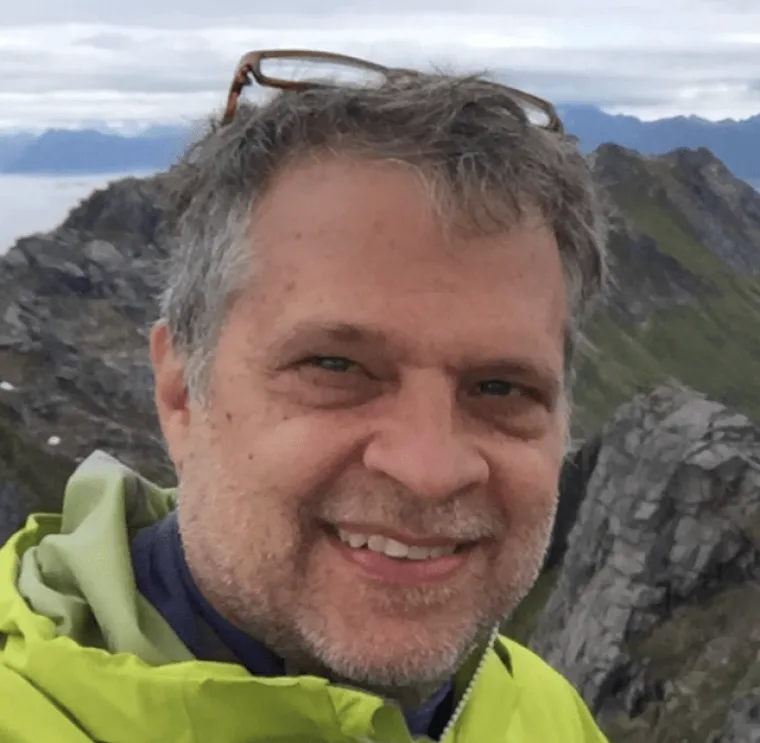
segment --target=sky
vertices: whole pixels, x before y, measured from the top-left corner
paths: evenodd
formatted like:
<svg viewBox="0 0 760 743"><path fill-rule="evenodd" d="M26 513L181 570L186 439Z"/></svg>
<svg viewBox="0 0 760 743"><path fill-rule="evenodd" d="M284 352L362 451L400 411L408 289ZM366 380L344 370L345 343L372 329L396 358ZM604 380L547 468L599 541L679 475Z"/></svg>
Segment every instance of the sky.
<svg viewBox="0 0 760 743"><path fill-rule="evenodd" d="M103 0L0 0L0 130L37 130L53 127L109 126L125 131L153 124L186 123L204 117L221 106L236 63L243 53L258 48L308 47L357 55L387 64L428 68L435 66L460 71L490 71L513 84L559 103L584 102L650 119L690 113L712 119L743 118L760 113L760 0L529 0L269 0L125 0L110 3Z"/></svg>

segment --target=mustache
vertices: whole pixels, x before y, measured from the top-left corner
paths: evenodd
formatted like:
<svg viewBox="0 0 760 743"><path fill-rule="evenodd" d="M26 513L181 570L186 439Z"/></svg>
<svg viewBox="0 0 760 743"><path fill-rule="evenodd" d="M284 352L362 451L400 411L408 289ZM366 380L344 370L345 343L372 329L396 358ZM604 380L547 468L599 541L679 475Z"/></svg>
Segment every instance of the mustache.
<svg viewBox="0 0 760 743"><path fill-rule="evenodd" d="M303 514L310 520L318 520L333 525L341 523L365 523L428 537L434 537L459 541L473 541L495 538L507 528L506 515L483 495L462 495L435 502L392 487L386 486L326 492L309 504L308 514Z"/></svg>

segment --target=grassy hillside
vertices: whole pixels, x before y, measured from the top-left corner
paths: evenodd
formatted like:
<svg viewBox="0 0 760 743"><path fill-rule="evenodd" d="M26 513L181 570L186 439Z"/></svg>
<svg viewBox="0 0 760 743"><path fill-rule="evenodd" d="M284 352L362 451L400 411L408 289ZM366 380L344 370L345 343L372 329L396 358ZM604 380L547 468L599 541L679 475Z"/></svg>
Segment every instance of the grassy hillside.
<svg viewBox="0 0 760 743"><path fill-rule="evenodd" d="M626 169L627 179L617 180L608 159L598 173L621 216L634 231L651 239L663 256L671 256L702 282L701 290L693 290L685 302L653 302L645 314L632 321L623 321L602 309L588 328L588 345L580 361L577 390L576 432L580 434L598 427L618 405L638 392L673 377L719 401L735 406L760 424L760 274L735 271L715 252L681 207L685 188L693 188L693 182L685 184L683 170L663 159L645 159L633 153L622 154L631 160ZM736 243L747 252L749 261L760 259L760 245L753 230ZM729 210L714 213L715 222L727 231L736 228L734 216ZM635 290L637 275L615 275L615 280L629 297ZM743 192L743 184L720 172L720 190L729 187ZM755 200L760 210L760 194L743 196ZM700 207L697 199L691 198L690 207ZM613 232L612 243L614 261L616 236ZM713 183L711 195L719 188Z"/></svg>

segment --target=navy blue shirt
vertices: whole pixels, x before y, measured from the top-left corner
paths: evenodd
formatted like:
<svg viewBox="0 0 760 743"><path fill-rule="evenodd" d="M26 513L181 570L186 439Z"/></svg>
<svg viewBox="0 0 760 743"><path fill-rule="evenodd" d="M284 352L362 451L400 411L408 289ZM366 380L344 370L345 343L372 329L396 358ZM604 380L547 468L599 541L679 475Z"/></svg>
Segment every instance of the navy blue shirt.
<svg viewBox="0 0 760 743"><path fill-rule="evenodd" d="M132 559L137 587L141 594L151 602L194 656L201 660L220 660L220 648L233 660L247 668L252 674L260 676L286 676L285 662L268 648L226 620L203 597L194 582L185 559L176 515L173 511L168 516L137 534L131 546ZM421 707L404 713L411 735L438 739L452 712L453 704L453 685L449 682ZM202 629L204 625L212 630L212 635Z"/></svg>

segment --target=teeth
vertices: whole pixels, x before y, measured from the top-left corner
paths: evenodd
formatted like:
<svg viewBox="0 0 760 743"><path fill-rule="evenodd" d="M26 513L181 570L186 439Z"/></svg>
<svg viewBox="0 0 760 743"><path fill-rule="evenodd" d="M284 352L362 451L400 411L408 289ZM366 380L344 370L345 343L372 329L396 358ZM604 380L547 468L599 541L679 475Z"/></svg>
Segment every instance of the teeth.
<svg viewBox="0 0 760 743"><path fill-rule="evenodd" d="M392 539L379 536L373 535L369 538L368 547L371 551L382 553L390 557L401 558L406 558L408 554L408 547L402 543L396 541Z"/></svg>
<svg viewBox="0 0 760 743"><path fill-rule="evenodd" d="M455 547L439 547L429 548L407 545L393 539L377 535L368 536L339 529L338 534L340 539L354 549L366 547L370 550L394 558L420 561L437 558L453 554Z"/></svg>

